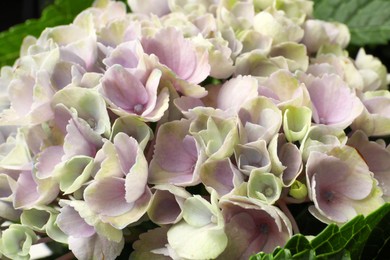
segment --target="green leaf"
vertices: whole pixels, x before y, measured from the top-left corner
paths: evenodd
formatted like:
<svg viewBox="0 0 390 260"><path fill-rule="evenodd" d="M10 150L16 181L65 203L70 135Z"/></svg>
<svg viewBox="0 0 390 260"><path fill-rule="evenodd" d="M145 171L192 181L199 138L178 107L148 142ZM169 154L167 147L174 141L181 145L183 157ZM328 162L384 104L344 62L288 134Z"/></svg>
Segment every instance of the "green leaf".
<svg viewBox="0 0 390 260"><path fill-rule="evenodd" d="M311 247L310 243L307 238L304 235L298 234L296 235L295 235L289 240L285 246L285 248L287 248L291 251L292 255L294 255L305 250L306 249L311 249Z"/></svg>
<svg viewBox="0 0 390 260"><path fill-rule="evenodd" d="M315 0L314 11L314 17L318 19L330 21L337 21L345 24L349 27L351 34L351 44L360 46L368 44L386 44L390 39L390 1L386 0L351 0L347 1L343 0Z"/></svg>
<svg viewBox="0 0 390 260"><path fill-rule="evenodd" d="M12 65L15 60L19 57L19 50L24 37L28 35L39 36L44 29L48 27L53 27L59 25L67 24L71 23L76 16L83 10L91 6L94 0L56 0L55 3L47 7L43 10L41 18L28 20L24 23L15 26L6 31L0 33L0 67L6 65Z"/></svg>
<svg viewBox="0 0 390 260"><path fill-rule="evenodd" d="M275 259L278 254L282 257L276 259L359 259L369 255L373 259L380 259L384 257L384 252L390 243L390 203L387 203L366 217L360 215L340 227L334 224L328 225L323 231L310 241L304 236L300 234L293 236L286 244L284 248L277 248L274 252L269 254L261 253L256 255L251 258L252 260Z"/></svg>

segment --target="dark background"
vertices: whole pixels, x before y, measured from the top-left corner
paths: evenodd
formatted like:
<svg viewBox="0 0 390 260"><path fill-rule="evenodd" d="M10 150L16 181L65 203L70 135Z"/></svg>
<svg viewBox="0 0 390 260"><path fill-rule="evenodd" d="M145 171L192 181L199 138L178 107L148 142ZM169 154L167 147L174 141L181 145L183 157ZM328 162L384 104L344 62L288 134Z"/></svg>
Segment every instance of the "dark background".
<svg viewBox="0 0 390 260"><path fill-rule="evenodd" d="M53 0L0 0L0 31L3 31L7 29L11 26L23 22L27 19L35 18L39 18L40 14L44 7L53 2Z"/></svg>

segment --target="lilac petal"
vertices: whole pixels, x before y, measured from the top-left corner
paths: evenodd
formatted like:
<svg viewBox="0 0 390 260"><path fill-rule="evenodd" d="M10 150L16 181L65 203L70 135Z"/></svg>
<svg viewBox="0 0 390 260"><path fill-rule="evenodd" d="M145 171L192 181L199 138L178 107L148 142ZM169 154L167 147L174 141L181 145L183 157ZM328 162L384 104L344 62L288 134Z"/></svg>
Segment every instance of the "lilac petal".
<svg viewBox="0 0 390 260"><path fill-rule="evenodd" d="M117 64L121 65L126 68L135 68L138 66L139 60L139 55L144 52L143 51L141 44L137 41L130 41L119 44L113 51L112 51L108 57L103 60L103 63L109 67L111 67Z"/></svg>
<svg viewBox="0 0 390 260"><path fill-rule="evenodd" d="M325 216L334 221L342 223L347 221L353 218L357 214L355 210L350 203L349 199L345 198L342 194L337 193L333 193L333 191L317 187L317 183L323 180L317 180L317 174L315 174L312 181L313 185L313 199L315 203L316 208L322 212ZM328 200L331 196L331 201Z"/></svg>
<svg viewBox="0 0 390 260"><path fill-rule="evenodd" d="M377 179L382 190L385 196L390 197L390 189L387 187L390 187L390 150L385 148L376 142L370 141L366 135L362 131L358 130L349 138L347 144L355 148L362 157L367 164L369 168L374 174L375 179Z"/></svg>
<svg viewBox="0 0 390 260"><path fill-rule="evenodd" d="M81 200L60 200L59 202L60 206L64 207L68 205L74 209L87 224L95 228L97 234L106 238L112 241L119 242L123 239L123 234L122 230L117 229L108 223L106 223L101 220L102 216L97 214L89 207L85 201Z"/></svg>
<svg viewBox="0 0 390 260"><path fill-rule="evenodd" d="M61 157L62 157L64 153L63 148L62 146L50 146L44 150L40 153L35 166L37 170L36 177L42 179L52 177L52 173L56 165L61 162Z"/></svg>
<svg viewBox="0 0 390 260"><path fill-rule="evenodd" d="M238 116L240 120L240 133L243 143L253 142L259 139L264 139L268 143L279 130L282 124L282 112L276 106L272 101L267 98L263 97L256 97L243 105L238 112Z"/></svg>
<svg viewBox="0 0 390 260"><path fill-rule="evenodd" d="M116 119L113 125L110 140L113 140L116 135L121 132L125 133L127 135L136 139L142 149L144 150L149 141L153 136L153 132L149 126L144 122L138 118L129 114L128 116L120 117Z"/></svg>
<svg viewBox="0 0 390 260"><path fill-rule="evenodd" d="M308 87L308 89L313 106L313 118L315 122L328 125L333 125L337 127L344 128L351 124L354 119L361 114L363 110L363 106L361 102L351 91L344 81L336 75L324 75L323 77L314 79Z"/></svg>
<svg viewBox="0 0 390 260"><path fill-rule="evenodd" d="M115 137L113 142L118 156L121 167L122 172L126 175L130 172L130 170L134 165L136 161L136 158L138 150L138 144L136 140L134 138L130 137L123 133L118 133Z"/></svg>
<svg viewBox="0 0 390 260"><path fill-rule="evenodd" d="M190 121L184 120L179 121L172 121L161 126L158 132L154 155L150 165L149 174L149 182L154 183L162 183L174 181L184 181L185 178L188 182L192 179L195 166L198 159L197 156L197 149L195 141L193 137L186 137L189 127Z"/></svg>
<svg viewBox="0 0 390 260"><path fill-rule="evenodd" d="M238 170L231 162L229 158L225 158L221 160L209 160L203 164L200 170L200 178L203 184L214 189L219 194L217 195L222 196L232 191L236 187L237 187L242 183L244 178L242 174Z"/></svg>
<svg viewBox="0 0 390 260"><path fill-rule="evenodd" d="M283 184L287 186L291 185L293 182L298 176L302 170L303 166L301 154L297 146L291 143L286 143L281 146L279 152L278 150L278 155L282 164L283 165L287 167L285 168L283 172L281 177L282 177Z"/></svg>
<svg viewBox="0 0 390 260"><path fill-rule="evenodd" d="M26 75L12 80L9 85L8 90L9 94L9 98L11 102L11 107L20 115L25 115L30 112L31 106L33 102L33 90L35 82L34 78Z"/></svg>
<svg viewBox="0 0 390 260"><path fill-rule="evenodd" d="M289 106L295 106L299 107L304 106L310 107L310 99L308 91L303 83L300 83L295 75L290 72L286 70L278 70L270 75L265 82L260 85L259 90L259 94L270 98L276 103L279 108L283 109Z"/></svg>
<svg viewBox="0 0 390 260"><path fill-rule="evenodd" d="M133 75L120 65L114 65L107 70L102 79L102 90L105 97L116 106L126 111L131 112L137 114L141 114L143 110L144 105L148 102L148 95L146 90L142 83Z"/></svg>
<svg viewBox="0 0 390 260"><path fill-rule="evenodd" d="M61 129L68 122L70 114L72 117L77 116L87 122L94 131L99 135L103 134L108 136L111 128L109 117L106 106L106 102L96 89L91 89L83 88L71 85L59 91L53 96L52 105L56 111L59 106L58 117L55 122L59 122Z"/></svg>
<svg viewBox="0 0 390 260"><path fill-rule="evenodd" d="M208 64L207 53L198 54L192 43L184 38L181 32L171 27L171 28L162 29L152 38L142 38L142 44L146 53L150 54L154 54L158 57L160 62L175 72L178 77L191 83L197 84L204 80L209 75L210 69L210 65Z"/></svg>
<svg viewBox="0 0 390 260"><path fill-rule="evenodd" d="M184 203L186 199L192 196L191 194L182 187L178 187L173 185L157 185L152 188L156 190L153 196L148 209L148 215L154 223L165 224L171 224L176 223L182 219L182 210ZM171 210L166 210L168 208Z"/></svg>
<svg viewBox="0 0 390 260"><path fill-rule="evenodd" d="M145 109L142 115L147 115L152 112L155 108L157 99L157 91L160 81L162 74L161 70L155 69L150 73L150 74L145 85L145 87L149 97L148 101L145 105Z"/></svg>
<svg viewBox="0 0 390 260"><path fill-rule="evenodd" d="M100 235L96 234L90 237L84 238L69 237L68 241L69 245L69 249L70 249L77 259L116 259L121 253L123 249L124 245L124 238L119 243L111 241Z"/></svg>
<svg viewBox="0 0 390 260"><path fill-rule="evenodd" d="M234 197L221 200L221 206L223 215L225 222L225 228L229 241L226 251L221 256L222 259L248 259L249 256L259 251L271 252L277 246L283 246L291 235L290 225L286 217L277 208L260 203L256 204L252 203L257 200L251 200L245 197Z"/></svg>
<svg viewBox="0 0 390 260"><path fill-rule="evenodd" d="M374 96L370 98L368 98L363 101L364 105L368 111L369 113L378 115L389 118L390 112L390 92L385 92L384 96L380 96L376 97Z"/></svg>
<svg viewBox="0 0 390 260"><path fill-rule="evenodd" d="M151 198L152 194L149 188L147 186L144 191L146 191L144 193L138 200L130 204L134 206L133 207L122 214L121 215L113 216L109 216L105 215L101 216L101 220L105 223L109 223L110 225L111 226L118 230L122 230L123 229L130 224L131 224L138 221L146 212L150 203Z"/></svg>
<svg viewBox="0 0 390 260"><path fill-rule="evenodd" d="M92 35L81 40L71 43L64 47L61 47L61 58L64 58L69 61L76 61L76 63L80 64L88 71L97 71L97 65L98 51L96 39L96 36ZM65 58L69 57L69 60Z"/></svg>
<svg viewBox="0 0 390 260"><path fill-rule="evenodd" d="M130 203L134 202L140 198L144 193L147 184L148 174L148 164L145 157L136 140L128 136L127 142L131 148L135 150L132 156L131 160L134 160L134 164L128 165L132 167L129 168L127 174L125 171L126 176L125 187L126 192L125 197L127 202ZM121 133L116 136L122 137ZM122 142L126 144L126 139ZM116 137L114 141L116 141Z"/></svg>
<svg viewBox="0 0 390 260"><path fill-rule="evenodd" d="M177 222L181 219L179 217L181 214L182 210L176 199L176 196L168 191L157 190L154 194L150 205L148 209L148 215L151 220L155 223L161 225L172 224ZM182 203L185 201L182 199Z"/></svg>
<svg viewBox="0 0 390 260"><path fill-rule="evenodd" d="M27 207L31 206L38 200L40 196L37 189L37 184L34 180L32 176L32 172L30 171L25 171L21 172L17 181L17 185L15 190L14 193L14 207L16 208Z"/></svg>
<svg viewBox="0 0 390 260"><path fill-rule="evenodd" d="M203 107L204 105L202 101L200 99L186 96L182 96L177 98L173 101L175 105L183 114L194 108L199 107Z"/></svg>
<svg viewBox="0 0 390 260"><path fill-rule="evenodd" d="M102 146L103 142L101 136L95 132L93 130L88 123L81 119L73 116L73 118L69 120L69 122L66 128L67 133L65 137L64 142L63 148L65 153L63 159L69 159L75 156L83 155L86 156L94 157L98 149Z"/></svg>
<svg viewBox="0 0 390 260"><path fill-rule="evenodd" d="M368 196L371 191L373 184L371 180L368 175L366 179L364 175L360 176L352 173L347 164L334 157L329 157L323 159L315 170L316 171L315 176L316 174L317 185L319 189L323 189L335 193L339 193L352 199L359 200L364 198Z"/></svg>
<svg viewBox="0 0 390 260"><path fill-rule="evenodd" d="M125 187L125 179L114 177L108 177L101 180L95 181L88 185L84 192L84 198L89 207L94 211L104 215L113 216L117 216L122 214L130 210L135 205L132 203L127 203L125 196L126 192Z"/></svg>
<svg viewBox="0 0 390 260"><path fill-rule="evenodd" d="M163 117L166 110L168 109L169 105L170 94L168 88L163 88L158 94L154 109L148 114L145 114L145 116L141 116L146 120L151 122L155 122L159 120Z"/></svg>
<svg viewBox="0 0 390 260"><path fill-rule="evenodd" d="M60 229L69 236L72 236L77 238L80 237L89 237L95 234L96 232L94 227L90 225L88 225L85 221L79 214L79 213L70 206L67 205L62 208L61 207L60 213L57 218L56 222Z"/></svg>
<svg viewBox="0 0 390 260"><path fill-rule="evenodd" d="M269 172L271 168L271 162L267 148L266 149L267 144L266 144L265 140L258 139L260 140L253 142L244 145L238 144L235 149L235 156L237 165L241 172L248 176L252 173L250 172L255 169L262 172Z"/></svg>
<svg viewBox="0 0 390 260"><path fill-rule="evenodd" d="M0 176L0 199L3 200L8 200L13 194L13 190L15 189L16 185L16 181L8 175L7 174L1 173Z"/></svg>
<svg viewBox="0 0 390 260"><path fill-rule="evenodd" d="M223 110L232 109L235 111L238 111L242 105L247 101L257 96L258 95L257 91L258 85L257 81L254 77L248 76L239 76L230 80L229 80L223 84L219 92L217 102L217 107Z"/></svg>

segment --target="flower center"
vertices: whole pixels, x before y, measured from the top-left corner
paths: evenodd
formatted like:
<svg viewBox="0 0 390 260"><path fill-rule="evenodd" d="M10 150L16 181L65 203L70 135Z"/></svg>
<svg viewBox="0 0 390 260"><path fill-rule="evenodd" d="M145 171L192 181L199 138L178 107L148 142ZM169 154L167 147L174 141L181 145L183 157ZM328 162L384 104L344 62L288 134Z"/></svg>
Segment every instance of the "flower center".
<svg viewBox="0 0 390 260"><path fill-rule="evenodd" d="M142 104L136 104L133 108L134 114L135 112L138 116L139 115L143 112L144 108L144 105Z"/></svg>
<svg viewBox="0 0 390 260"><path fill-rule="evenodd" d="M272 188L268 186L269 187L266 187L265 191L264 189L264 194L268 197L272 196L274 192Z"/></svg>
<svg viewBox="0 0 390 260"><path fill-rule="evenodd" d="M325 200L329 203L333 201L334 197L334 193L331 191L326 191L323 195Z"/></svg>
<svg viewBox="0 0 390 260"><path fill-rule="evenodd" d="M263 234L268 234L269 232L269 228L267 224L261 224L260 227L260 232Z"/></svg>

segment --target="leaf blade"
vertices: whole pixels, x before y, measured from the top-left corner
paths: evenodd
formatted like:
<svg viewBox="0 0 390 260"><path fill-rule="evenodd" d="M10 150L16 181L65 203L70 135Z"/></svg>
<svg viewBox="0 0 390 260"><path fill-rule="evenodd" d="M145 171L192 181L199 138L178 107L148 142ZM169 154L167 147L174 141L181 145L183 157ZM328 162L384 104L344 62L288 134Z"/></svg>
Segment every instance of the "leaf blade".
<svg viewBox="0 0 390 260"><path fill-rule="evenodd" d="M42 15L39 19L31 19L26 21L26 22L12 27L8 30L0 33L0 67L6 65L11 65L19 57L21 44L24 38L28 35L39 36L42 31L46 28L69 23L83 10L91 6L94 0L86 0L82 1L74 0L56 0L54 4L50 5L43 10Z"/></svg>
<svg viewBox="0 0 390 260"><path fill-rule="evenodd" d="M341 0L316 0L314 7L314 17L323 20L340 22L345 24L349 27L351 34L351 44L360 46L370 44L386 44L390 39L390 1L384 0L374 0L370 1L362 0L351 0L347 1Z"/></svg>

